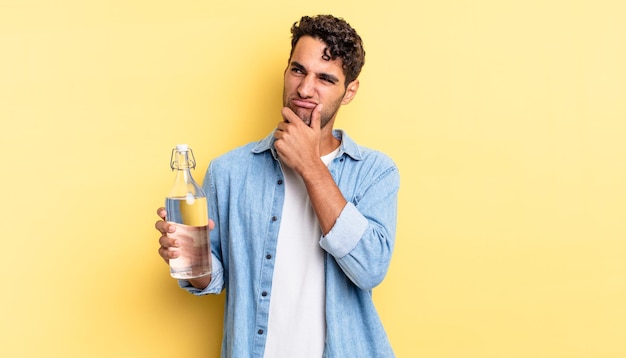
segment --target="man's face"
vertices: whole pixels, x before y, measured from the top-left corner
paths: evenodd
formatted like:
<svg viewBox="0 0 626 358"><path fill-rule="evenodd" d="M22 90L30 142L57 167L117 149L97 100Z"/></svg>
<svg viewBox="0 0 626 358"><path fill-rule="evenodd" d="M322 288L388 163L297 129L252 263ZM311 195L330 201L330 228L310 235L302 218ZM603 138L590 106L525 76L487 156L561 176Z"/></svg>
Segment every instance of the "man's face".
<svg viewBox="0 0 626 358"><path fill-rule="evenodd" d="M313 108L318 104L323 104L321 116L321 127L323 128L334 119L340 106L349 102L356 91L349 88L346 92L345 77L340 59L330 60L324 60L324 49L328 46L322 41L309 36L304 36L298 40L284 75L283 105L294 111L306 124L310 125Z"/></svg>

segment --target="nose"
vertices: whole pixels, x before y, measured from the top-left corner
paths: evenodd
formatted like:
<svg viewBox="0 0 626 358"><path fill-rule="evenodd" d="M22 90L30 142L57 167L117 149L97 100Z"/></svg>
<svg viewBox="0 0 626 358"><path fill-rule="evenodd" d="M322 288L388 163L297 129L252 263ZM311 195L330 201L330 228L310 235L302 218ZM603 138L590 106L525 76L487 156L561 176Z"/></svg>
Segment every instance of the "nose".
<svg viewBox="0 0 626 358"><path fill-rule="evenodd" d="M315 79L313 76L309 75L304 77L303 77L297 89L298 93L301 98L310 98L313 96L314 88L314 83Z"/></svg>

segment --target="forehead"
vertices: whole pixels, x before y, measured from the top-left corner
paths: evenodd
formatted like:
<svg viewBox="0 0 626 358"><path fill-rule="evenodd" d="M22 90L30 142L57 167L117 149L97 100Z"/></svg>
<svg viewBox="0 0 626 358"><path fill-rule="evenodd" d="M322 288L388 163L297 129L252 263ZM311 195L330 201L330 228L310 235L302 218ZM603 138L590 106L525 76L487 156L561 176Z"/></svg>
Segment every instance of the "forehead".
<svg viewBox="0 0 626 358"><path fill-rule="evenodd" d="M325 51L327 45L320 39L314 38L310 36L304 36L299 39L294 48L290 61L290 63L296 62L305 67L306 70L315 72L332 74L344 80L344 75L342 65L342 60L339 58L332 60L326 60Z"/></svg>

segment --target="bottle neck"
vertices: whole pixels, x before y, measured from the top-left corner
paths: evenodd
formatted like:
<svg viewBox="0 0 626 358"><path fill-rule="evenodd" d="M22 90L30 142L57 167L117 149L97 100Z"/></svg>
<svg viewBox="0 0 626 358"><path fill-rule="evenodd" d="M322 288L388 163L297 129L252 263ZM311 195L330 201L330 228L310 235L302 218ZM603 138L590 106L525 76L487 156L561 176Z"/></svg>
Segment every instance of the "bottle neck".
<svg viewBox="0 0 626 358"><path fill-rule="evenodd" d="M195 168L195 161L192 154L190 159L189 151L183 151L173 150L170 165L175 174L176 172L173 186L168 197L184 197L190 194L190 193L195 196L203 190L197 185L192 176L191 169Z"/></svg>
<svg viewBox="0 0 626 358"><path fill-rule="evenodd" d="M172 156L170 165L173 170L184 170L188 171L193 168L195 168L195 160L190 158L188 151L180 151L174 150Z"/></svg>
<svg viewBox="0 0 626 358"><path fill-rule="evenodd" d="M175 175L175 182L182 183L190 183L193 179L191 172L189 167L185 168L176 168L174 169Z"/></svg>

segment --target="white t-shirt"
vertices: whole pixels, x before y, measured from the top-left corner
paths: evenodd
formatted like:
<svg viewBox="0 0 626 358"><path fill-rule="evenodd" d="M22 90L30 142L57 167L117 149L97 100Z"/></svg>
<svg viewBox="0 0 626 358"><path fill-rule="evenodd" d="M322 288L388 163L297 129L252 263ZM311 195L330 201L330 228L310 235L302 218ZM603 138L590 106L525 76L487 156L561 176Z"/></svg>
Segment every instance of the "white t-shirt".
<svg viewBox="0 0 626 358"><path fill-rule="evenodd" d="M270 297L270 310L264 358L321 358L324 350L326 329L325 318L325 286L324 253L319 244L321 232L316 215L311 205L303 180L290 168L283 164L285 179L285 199L278 239L275 266ZM336 157L339 147L335 151L321 158L327 166Z"/></svg>

